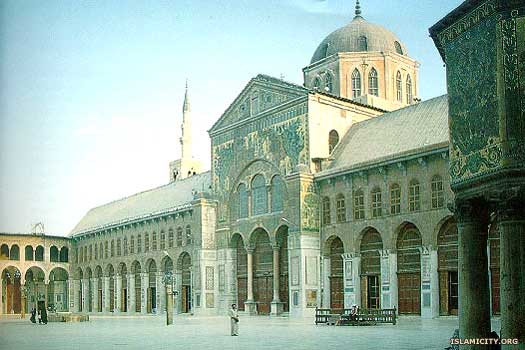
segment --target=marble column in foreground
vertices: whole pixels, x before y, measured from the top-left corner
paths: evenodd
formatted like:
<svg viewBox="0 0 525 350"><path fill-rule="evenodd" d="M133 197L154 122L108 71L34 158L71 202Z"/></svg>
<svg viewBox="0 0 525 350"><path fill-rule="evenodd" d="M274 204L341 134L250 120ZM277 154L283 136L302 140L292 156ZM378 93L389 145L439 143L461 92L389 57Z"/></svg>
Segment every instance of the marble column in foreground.
<svg viewBox="0 0 525 350"><path fill-rule="evenodd" d="M114 281L115 285L114 288L115 292L114 299L115 299L114 304L115 305L114 309L114 313L119 313L121 312L122 292L122 275L119 273L115 275Z"/></svg>
<svg viewBox="0 0 525 350"><path fill-rule="evenodd" d="M144 272L140 273L141 279L141 311L139 311L143 314L147 313L147 290L149 285L149 281L148 274L149 273Z"/></svg>
<svg viewBox="0 0 525 350"><path fill-rule="evenodd" d="M246 248L247 254L247 299L245 302L245 310L251 315L255 315L257 312L256 308L256 304L254 300L253 285L253 252L254 252L253 248Z"/></svg>
<svg viewBox="0 0 525 350"><path fill-rule="evenodd" d="M279 252L280 248L279 245L274 245L273 248L273 299L271 303L271 315L280 315L283 310L283 306L280 301L279 292L280 281L279 276L280 272L279 267Z"/></svg>
<svg viewBox="0 0 525 350"><path fill-rule="evenodd" d="M135 273L131 273L127 275L127 283L128 299L127 310L128 314L130 314L135 313L136 307L136 303L135 282Z"/></svg>
<svg viewBox="0 0 525 350"><path fill-rule="evenodd" d="M97 278L93 278L89 281L91 281L91 285L92 295L93 296L92 301L92 312L98 312L98 302L99 304L98 297L99 297L98 292L98 280Z"/></svg>
<svg viewBox="0 0 525 350"><path fill-rule="evenodd" d="M103 312L108 313L110 312L110 296L111 298L110 291L110 277L105 276L104 278L103 276Z"/></svg>

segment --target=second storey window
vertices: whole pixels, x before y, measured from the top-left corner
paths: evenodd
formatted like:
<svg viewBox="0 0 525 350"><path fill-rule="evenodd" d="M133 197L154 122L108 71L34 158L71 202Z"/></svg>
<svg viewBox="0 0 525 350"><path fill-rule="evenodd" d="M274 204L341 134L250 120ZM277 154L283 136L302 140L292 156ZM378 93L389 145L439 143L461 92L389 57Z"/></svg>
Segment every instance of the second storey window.
<svg viewBox="0 0 525 350"><path fill-rule="evenodd" d="M138 234L137 237L137 253L141 253L142 251L142 239L140 234Z"/></svg>
<svg viewBox="0 0 525 350"><path fill-rule="evenodd" d="M409 185L409 211L413 212L414 211L419 211L420 209L420 185L418 181L416 180L412 180Z"/></svg>
<svg viewBox="0 0 525 350"><path fill-rule="evenodd" d="M337 222L345 222L346 220L346 215L345 198L343 194L339 194L336 198L336 206Z"/></svg>
<svg viewBox="0 0 525 350"><path fill-rule="evenodd" d="M177 229L176 238L176 244L178 247L182 246L182 227L178 227Z"/></svg>
<svg viewBox="0 0 525 350"><path fill-rule="evenodd" d="M322 224L324 225L328 225L331 223L330 212L330 200L328 197L324 197L322 200Z"/></svg>
<svg viewBox="0 0 525 350"><path fill-rule="evenodd" d="M399 214L400 212L401 196L401 190L399 185L397 184L392 184L390 188L390 214Z"/></svg>
<svg viewBox="0 0 525 350"><path fill-rule="evenodd" d="M432 178L431 187L431 189L432 209L441 208L444 206L444 195L443 182L441 176L437 175Z"/></svg>
<svg viewBox="0 0 525 350"><path fill-rule="evenodd" d="M380 188L377 187L372 190L371 196L372 202L372 217L376 218L382 216L382 196Z"/></svg>
<svg viewBox="0 0 525 350"><path fill-rule="evenodd" d="M359 189L359 190L355 191L353 195L353 199L354 209L353 207L354 219L357 220L364 219L365 217L364 195L363 191Z"/></svg>

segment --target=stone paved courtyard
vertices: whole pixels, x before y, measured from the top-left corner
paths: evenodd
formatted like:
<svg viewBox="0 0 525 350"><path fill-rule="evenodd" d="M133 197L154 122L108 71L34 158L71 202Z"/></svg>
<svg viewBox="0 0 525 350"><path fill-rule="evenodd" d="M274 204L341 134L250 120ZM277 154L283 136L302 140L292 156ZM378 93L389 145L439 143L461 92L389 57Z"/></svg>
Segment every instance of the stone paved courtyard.
<svg viewBox="0 0 525 350"><path fill-rule="evenodd" d="M50 323L46 326L30 324L29 320L11 319L0 319L0 349L32 350L55 349L138 349L145 350L168 349L291 349L387 349L444 349L459 320L455 317L424 320L417 317L402 317L397 325L384 325L364 327L339 327L313 324L312 320L262 317L241 317L240 337L229 337L229 320L225 317L204 317L176 316L174 326L164 326L164 317L93 317L90 322L80 323ZM493 322L493 329L499 330L499 320Z"/></svg>

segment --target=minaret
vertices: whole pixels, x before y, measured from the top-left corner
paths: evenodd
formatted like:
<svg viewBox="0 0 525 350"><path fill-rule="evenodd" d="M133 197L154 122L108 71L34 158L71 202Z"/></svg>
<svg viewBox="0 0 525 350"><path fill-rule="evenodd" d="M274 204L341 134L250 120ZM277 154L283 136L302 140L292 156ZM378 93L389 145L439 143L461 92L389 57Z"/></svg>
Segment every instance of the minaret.
<svg viewBox="0 0 525 350"><path fill-rule="evenodd" d="M183 105L183 119L181 128L182 130L182 134L180 139L181 147L181 159L192 159L192 140L191 117L191 111L190 104L188 96L188 82L186 79L186 84L184 100Z"/></svg>

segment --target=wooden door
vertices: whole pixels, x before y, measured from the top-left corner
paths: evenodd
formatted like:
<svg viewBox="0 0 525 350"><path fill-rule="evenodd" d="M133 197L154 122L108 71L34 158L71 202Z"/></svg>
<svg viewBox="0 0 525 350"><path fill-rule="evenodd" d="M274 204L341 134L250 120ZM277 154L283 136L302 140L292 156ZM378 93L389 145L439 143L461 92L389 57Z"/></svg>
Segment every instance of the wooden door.
<svg viewBox="0 0 525 350"><path fill-rule="evenodd" d="M100 288L98 291L98 303L97 308L98 306L98 311L100 312L104 311L102 309L102 301L103 303L102 296L102 291Z"/></svg>
<svg viewBox="0 0 525 350"><path fill-rule="evenodd" d="M367 302L368 308L375 309L379 309L380 307L380 289L379 276L375 275L369 275L371 276L367 276Z"/></svg>
<svg viewBox="0 0 525 350"><path fill-rule="evenodd" d="M338 277L330 276L330 307L333 309L344 309L344 304L343 281L343 277Z"/></svg>
<svg viewBox="0 0 525 350"><path fill-rule="evenodd" d="M500 313L500 272L499 267L497 268L491 268L491 274L490 272L491 282L491 286L492 306L492 314L495 315L499 315Z"/></svg>
<svg viewBox="0 0 525 350"><path fill-rule="evenodd" d="M147 290L147 295L146 299L147 313L151 313L152 311L152 294L151 287L148 287Z"/></svg>
<svg viewBox="0 0 525 350"><path fill-rule="evenodd" d="M245 306L244 303L247 299L247 278L245 277L238 277L237 280L237 293L238 299L237 297L238 310L243 311L245 310Z"/></svg>
<svg viewBox="0 0 525 350"><path fill-rule="evenodd" d="M139 287L137 288L136 286L135 291L135 312L139 313L140 311L141 313L141 288Z"/></svg>
<svg viewBox="0 0 525 350"><path fill-rule="evenodd" d="M262 276L255 278L254 284L254 296L257 301L257 310L258 314L262 315L266 315L270 313L271 304L273 291L272 289L273 283L273 276Z"/></svg>
<svg viewBox="0 0 525 350"><path fill-rule="evenodd" d="M398 273L398 282L399 314L420 314L420 273Z"/></svg>
<svg viewBox="0 0 525 350"><path fill-rule="evenodd" d="M280 300L283 304L283 311L285 312L289 312L289 292L288 285L289 281L288 279L288 275L287 273L285 274L281 274L280 278L279 279L280 286L279 291L279 296Z"/></svg>
<svg viewBox="0 0 525 350"><path fill-rule="evenodd" d="M156 310L157 308L156 291L156 287L150 287L151 293L150 291L151 297L151 308L153 313L153 309L155 309L157 313L160 310Z"/></svg>
<svg viewBox="0 0 525 350"><path fill-rule="evenodd" d="M448 271L448 280L449 284L448 291L448 311L450 315L458 315L458 309L459 305L458 294L459 290L458 283L458 271Z"/></svg>
<svg viewBox="0 0 525 350"><path fill-rule="evenodd" d="M440 308L440 315L448 315L449 313L449 275L448 271L439 271L439 286Z"/></svg>
<svg viewBox="0 0 525 350"><path fill-rule="evenodd" d="M188 305L188 287L186 286L182 286L181 295L181 305L182 309L181 312L184 313L188 313L189 310Z"/></svg>
<svg viewBox="0 0 525 350"><path fill-rule="evenodd" d="M122 312L127 312L127 289L122 289L121 300L121 308Z"/></svg>

